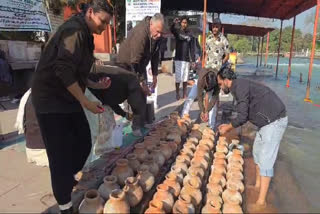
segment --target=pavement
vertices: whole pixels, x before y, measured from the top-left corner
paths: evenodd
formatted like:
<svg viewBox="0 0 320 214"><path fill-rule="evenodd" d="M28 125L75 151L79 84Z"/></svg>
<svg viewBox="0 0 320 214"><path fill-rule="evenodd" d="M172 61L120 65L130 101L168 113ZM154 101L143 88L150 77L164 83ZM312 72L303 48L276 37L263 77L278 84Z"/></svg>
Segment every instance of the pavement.
<svg viewBox="0 0 320 214"><path fill-rule="evenodd" d="M1 171L0 178L0 213L40 213L44 212L49 208L57 204L53 196L50 181L50 175L48 167L40 167L33 164L27 163L27 160L24 147L25 147L25 143L23 137L19 136L9 142L4 143L0 141L0 167ZM183 100L176 101L175 96L175 85L174 76L167 74L160 74L158 81L158 108L156 111L156 121L162 118L183 105ZM198 108L198 104L195 102L192 107L190 114L192 119L196 119L199 115ZM12 123L11 119L7 121Z"/></svg>

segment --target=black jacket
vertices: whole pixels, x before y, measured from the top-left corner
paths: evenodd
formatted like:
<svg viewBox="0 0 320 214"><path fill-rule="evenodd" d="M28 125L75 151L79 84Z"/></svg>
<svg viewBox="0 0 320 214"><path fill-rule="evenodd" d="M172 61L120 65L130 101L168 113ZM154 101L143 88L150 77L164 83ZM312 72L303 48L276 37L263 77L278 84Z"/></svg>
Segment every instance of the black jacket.
<svg viewBox="0 0 320 214"><path fill-rule="evenodd" d="M176 47L175 60L180 61L190 62L190 55L191 57L191 61L194 62L195 62L195 46L194 42L193 37L189 31L183 31L178 24L173 24L170 29L172 33L175 37L176 41Z"/></svg>
<svg viewBox="0 0 320 214"><path fill-rule="evenodd" d="M235 79L232 83L231 89L230 90L232 94L237 102L237 107L238 117L231 121L234 128L238 127L249 121L255 125L260 128L273 122L281 118L286 116L286 110L285 106L279 97L268 87L260 83L251 80L245 79Z"/></svg>

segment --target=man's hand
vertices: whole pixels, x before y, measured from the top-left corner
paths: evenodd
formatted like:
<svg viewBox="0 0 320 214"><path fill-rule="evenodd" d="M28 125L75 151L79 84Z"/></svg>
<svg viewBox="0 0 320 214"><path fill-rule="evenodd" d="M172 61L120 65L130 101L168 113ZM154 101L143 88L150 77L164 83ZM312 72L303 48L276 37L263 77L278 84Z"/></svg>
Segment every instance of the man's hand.
<svg viewBox="0 0 320 214"><path fill-rule="evenodd" d="M127 117L125 118L129 121L132 121L133 117L133 114L128 112L127 112L125 117Z"/></svg>
<svg viewBox="0 0 320 214"><path fill-rule="evenodd" d="M201 120L204 122L208 122L209 116L208 112L202 112L200 116Z"/></svg>
<svg viewBox="0 0 320 214"><path fill-rule="evenodd" d="M111 79L108 77L105 77L101 78L98 82L94 82L90 80L88 80L88 87L94 89L108 89L111 85Z"/></svg>
<svg viewBox="0 0 320 214"><path fill-rule="evenodd" d="M223 135L232 130L232 128L233 128L231 124L223 124L218 127L218 128L220 135Z"/></svg>
<svg viewBox="0 0 320 214"><path fill-rule="evenodd" d="M81 105L88 110L95 114L103 113L104 111L104 109L99 102L92 102L88 100L84 100L86 101L81 102Z"/></svg>
<svg viewBox="0 0 320 214"><path fill-rule="evenodd" d="M157 85L157 76L153 76L153 79L152 88L155 89Z"/></svg>
<svg viewBox="0 0 320 214"><path fill-rule="evenodd" d="M146 96L150 96L151 94L151 93L146 83L142 82L140 84L143 91Z"/></svg>

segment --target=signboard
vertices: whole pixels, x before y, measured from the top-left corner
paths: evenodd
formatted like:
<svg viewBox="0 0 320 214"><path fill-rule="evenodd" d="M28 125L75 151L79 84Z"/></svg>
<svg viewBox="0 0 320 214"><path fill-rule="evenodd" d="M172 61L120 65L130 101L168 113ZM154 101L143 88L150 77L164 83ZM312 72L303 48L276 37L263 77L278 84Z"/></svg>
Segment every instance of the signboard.
<svg viewBox="0 0 320 214"><path fill-rule="evenodd" d="M50 32L51 28L49 20L47 16L45 8L42 0L0 0L0 30L11 31L45 31Z"/></svg>
<svg viewBox="0 0 320 214"><path fill-rule="evenodd" d="M126 0L126 36L127 36L131 29L135 27L142 20L147 16L152 16L156 13L160 13L161 5L161 0Z"/></svg>

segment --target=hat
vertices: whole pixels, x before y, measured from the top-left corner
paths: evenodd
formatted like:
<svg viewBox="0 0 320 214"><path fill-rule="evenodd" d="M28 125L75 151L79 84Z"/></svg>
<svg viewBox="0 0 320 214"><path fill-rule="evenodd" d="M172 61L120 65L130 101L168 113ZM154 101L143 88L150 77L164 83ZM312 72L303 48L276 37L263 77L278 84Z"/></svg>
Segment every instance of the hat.
<svg viewBox="0 0 320 214"><path fill-rule="evenodd" d="M212 23L212 25L216 24L217 25L221 25L222 24L220 18L213 18L211 25Z"/></svg>

